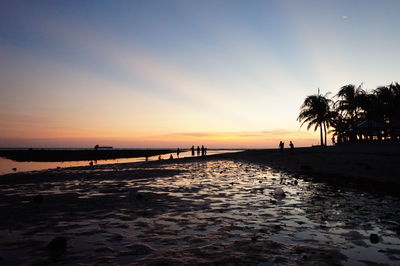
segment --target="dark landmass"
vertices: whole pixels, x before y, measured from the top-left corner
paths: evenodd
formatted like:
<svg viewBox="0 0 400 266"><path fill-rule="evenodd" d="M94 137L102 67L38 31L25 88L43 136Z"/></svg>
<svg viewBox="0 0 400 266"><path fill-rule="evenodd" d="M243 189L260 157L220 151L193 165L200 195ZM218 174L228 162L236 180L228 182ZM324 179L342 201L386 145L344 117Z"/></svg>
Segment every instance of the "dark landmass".
<svg viewBox="0 0 400 266"><path fill-rule="evenodd" d="M174 152L174 150L170 150L166 149L162 150L120 150L116 149L110 150L60 150L38 149L28 149L24 150L0 150L0 157L4 157L12 160L22 162L22 161L43 162L69 161L90 160L116 159L119 158L130 158L152 156Z"/></svg>
<svg viewBox="0 0 400 266"><path fill-rule="evenodd" d="M247 150L242 152L219 155L216 155L228 159L236 159L263 164L279 170L300 174L337 183L356 182L360 185L368 185L374 188L381 185L388 189L392 188L397 190L400 186L400 144L396 143L371 143L367 144L348 144L336 146L297 148L292 152L287 148L282 153L277 149L255 150Z"/></svg>

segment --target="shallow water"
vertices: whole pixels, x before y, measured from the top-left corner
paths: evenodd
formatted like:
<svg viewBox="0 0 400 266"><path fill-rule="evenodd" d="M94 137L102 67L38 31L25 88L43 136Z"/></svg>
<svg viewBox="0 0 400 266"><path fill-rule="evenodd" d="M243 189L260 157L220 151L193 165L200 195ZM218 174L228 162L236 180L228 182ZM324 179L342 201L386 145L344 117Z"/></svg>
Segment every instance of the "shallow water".
<svg viewBox="0 0 400 266"><path fill-rule="evenodd" d="M73 167L84 166L88 166L91 162L95 165L111 164L122 163L145 162L146 158L145 157L127 158L123 158L103 160L91 160L71 161L49 162L19 162L2 157L0 157L0 175L17 172L21 172L43 170L47 169ZM208 155L218 154L230 152L237 152L241 150L208 150ZM193 157L197 156L192 156L190 151L185 151L180 153L180 158ZM161 159L169 159L171 155L175 158L178 158L175 152L171 153L161 155ZM155 161L159 159L159 155L155 156L152 156L147 159L150 161Z"/></svg>
<svg viewBox="0 0 400 266"><path fill-rule="evenodd" d="M115 263L119 264L138 263L185 264L189 265L214 263L218 264L279 265L308 264L327 265L341 264L348 265L400 265L400 198L362 192L352 188L340 188L322 183L314 183L301 178L296 178L264 166L240 162L218 160L194 162L144 165L131 168L121 168L116 172L85 172L87 178L68 179L64 182L52 181L40 183L27 183L16 186L3 184L0 188L3 203L0 207L3 214L25 209L25 213L15 214L19 219L13 224L2 222L0 229L0 262L15 264L31 262L70 264L80 263L99 264ZM54 256L45 249L47 242L59 235L67 236L68 245L61 255ZM45 196L42 204L31 203L32 196L39 193ZM378 234L378 243L371 243L370 234ZM281 187L285 193L285 197L274 194ZM78 175L79 171L69 171L65 176ZM97 178L88 178L94 174Z"/></svg>

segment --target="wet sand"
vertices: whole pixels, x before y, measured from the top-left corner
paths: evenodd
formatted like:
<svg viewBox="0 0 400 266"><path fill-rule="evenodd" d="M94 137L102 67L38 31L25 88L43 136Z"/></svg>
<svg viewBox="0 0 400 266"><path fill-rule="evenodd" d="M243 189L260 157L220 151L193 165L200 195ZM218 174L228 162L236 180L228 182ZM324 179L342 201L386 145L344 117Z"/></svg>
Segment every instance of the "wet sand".
<svg viewBox="0 0 400 266"><path fill-rule="evenodd" d="M90 167L81 167L4 175L0 177L0 264L8 265L27 264L47 265L51 264L64 265L82 264L97 265L122 264L148 265L358 265L395 265L400 263L400 200L399 196L376 194L360 190L352 186L338 186L321 182L315 183L306 175L300 175L241 160L209 157L205 158L191 158L158 162L121 164Z"/></svg>
<svg viewBox="0 0 400 266"><path fill-rule="evenodd" d="M361 144L345 145L333 147L320 147L296 148L292 153L288 148L281 152L277 149L259 150L250 150L238 153L223 155L223 158L230 159L240 159L246 161L268 165L284 171L311 176L317 179L323 179L332 182L339 183L355 182L363 186L377 186L383 189L400 190L400 144L392 143L384 144Z"/></svg>

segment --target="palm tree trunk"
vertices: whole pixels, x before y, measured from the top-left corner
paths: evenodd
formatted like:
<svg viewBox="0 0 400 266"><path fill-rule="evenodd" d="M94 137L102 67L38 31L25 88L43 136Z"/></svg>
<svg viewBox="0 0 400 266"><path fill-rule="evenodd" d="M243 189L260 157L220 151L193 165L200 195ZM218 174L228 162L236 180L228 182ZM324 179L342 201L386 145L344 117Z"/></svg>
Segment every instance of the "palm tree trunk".
<svg viewBox="0 0 400 266"><path fill-rule="evenodd" d="M325 146L327 146L327 130L326 123L324 123L324 130L325 142Z"/></svg>
<svg viewBox="0 0 400 266"><path fill-rule="evenodd" d="M323 133L322 124L321 123L319 124L320 130L320 143L322 147L323 145Z"/></svg>

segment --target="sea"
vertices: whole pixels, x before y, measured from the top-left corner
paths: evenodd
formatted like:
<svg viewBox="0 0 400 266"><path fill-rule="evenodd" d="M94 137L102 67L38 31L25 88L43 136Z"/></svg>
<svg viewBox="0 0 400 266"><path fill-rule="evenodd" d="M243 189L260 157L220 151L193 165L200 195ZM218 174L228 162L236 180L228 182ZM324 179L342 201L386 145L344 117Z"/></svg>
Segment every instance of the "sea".
<svg viewBox="0 0 400 266"><path fill-rule="evenodd" d="M129 158L124 158L101 160L92 160L70 161L48 162L19 162L2 157L0 157L0 175L18 172L22 172L42 170L60 168L75 167L80 166L88 166L91 162L95 165L111 164L122 163L145 162L147 158L143 157ZM241 150L223 149L210 149L207 151L207 155L219 154L239 151ZM93 150L93 148L43 148L49 150ZM161 159L168 159L172 156L174 158L178 158L176 152L172 152L170 153L161 155ZM180 152L179 158L193 157L190 150ZM0 148L0 150L25 150L28 148ZM154 161L159 160L159 156L157 155L148 158L148 161ZM118 148L118 150L131 150L134 148ZM145 150L143 149L133 149L136 150ZM37 149L42 149L40 148L34 148Z"/></svg>

